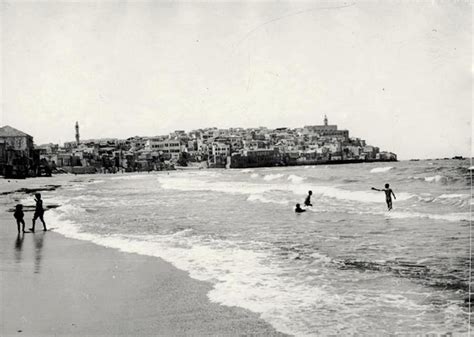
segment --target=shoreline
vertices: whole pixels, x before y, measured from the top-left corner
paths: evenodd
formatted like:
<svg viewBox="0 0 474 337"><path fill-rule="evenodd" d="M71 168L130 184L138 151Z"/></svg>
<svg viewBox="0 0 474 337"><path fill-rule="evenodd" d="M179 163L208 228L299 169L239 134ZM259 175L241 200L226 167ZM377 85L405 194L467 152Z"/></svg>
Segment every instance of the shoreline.
<svg viewBox="0 0 474 337"><path fill-rule="evenodd" d="M31 336L70 335L233 335L286 336L277 331L257 314L238 307L229 307L209 301L207 294L214 287L209 283L192 279L187 272L178 269L161 258L122 252L112 248L103 247L90 242L69 238L53 231L29 233L17 237L16 224L9 209L14 205L16 194L2 194L0 209L0 253L2 260L0 278L1 291L0 332L3 336L22 335ZM0 192L12 192L22 185L33 185L30 189L43 188L31 180L18 183L1 184ZM28 228L31 221L32 212L24 212ZM56 227L48 222L48 211L44 217L48 227Z"/></svg>
<svg viewBox="0 0 474 337"><path fill-rule="evenodd" d="M22 180L32 178L49 178L61 175L70 175L72 174L81 176L86 175L95 175L104 174L106 175L143 173L158 172L166 172L196 170L221 169L237 170L239 169L272 168L286 167L305 166L341 165L371 163L378 163L399 162L399 160L389 159L343 159L339 160L306 160L302 162L298 162L296 161L283 164L274 162L261 164L241 164L227 167L224 165L205 165L173 166L173 168L160 170L147 170L125 171L118 169L112 172L105 172L89 166L72 166L65 170L63 166L59 168L65 171L61 173L57 172L50 176L8 177L3 177L4 179L13 180Z"/></svg>
<svg viewBox="0 0 474 337"><path fill-rule="evenodd" d="M311 160L303 162L296 162L283 165L276 164L260 165L249 165L235 166L227 168L224 165L211 167L207 166L198 165L182 166L176 166L172 169L160 170L144 170L130 171L102 172L97 171L93 172L83 171L85 172L71 172L55 173L49 177L42 176L40 177L34 176L22 178L7 178L0 175L0 179L11 181L26 181L24 180L35 178L49 179L64 176L82 176L113 175L134 174L157 173L161 172L163 173L188 171L209 170L232 170L247 169L270 168L302 167L309 166L327 166L350 165L357 164L390 163L428 161L434 161L457 160L461 161L471 159L468 157L463 157L461 158L445 158L423 159L405 159L401 160L385 159L370 159L366 160L356 159L315 161ZM0 195L5 194L0 189ZM73 168L82 168L82 166L72 167Z"/></svg>

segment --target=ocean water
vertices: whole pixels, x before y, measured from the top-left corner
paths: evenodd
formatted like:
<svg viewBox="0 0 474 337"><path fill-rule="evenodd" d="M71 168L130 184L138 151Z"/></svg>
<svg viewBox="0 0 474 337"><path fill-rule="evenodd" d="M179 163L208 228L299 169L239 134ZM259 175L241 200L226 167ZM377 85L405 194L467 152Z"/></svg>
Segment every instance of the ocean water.
<svg viewBox="0 0 474 337"><path fill-rule="evenodd" d="M467 161L421 161L413 162L225 170L205 170L106 175L80 176L65 179L65 185L56 191L44 192L45 205L56 204L62 205L46 213L47 222L61 234L129 252L160 257L182 270L188 271L191 277L213 283L208 299L223 305L242 307L257 313L279 331L299 336L355 334L362 335L449 333L465 335L468 328L468 308L464 302L468 295L469 280L470 178ZM396 195L393 211L387 213L384 193L370 190L371 185L381 189L386 182L390 183ZM313 207L303 214L295 214L293 210L296 202L302 203L308 190L313 190Z"/></svg>

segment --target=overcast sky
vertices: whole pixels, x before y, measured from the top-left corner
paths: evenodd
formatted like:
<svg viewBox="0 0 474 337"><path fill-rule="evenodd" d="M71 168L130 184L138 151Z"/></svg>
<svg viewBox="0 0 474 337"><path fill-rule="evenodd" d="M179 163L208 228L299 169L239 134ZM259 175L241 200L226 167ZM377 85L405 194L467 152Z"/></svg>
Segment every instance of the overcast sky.
<svg viewBox="0 0 474 337"><path fill-rule="evenodd" d="M441 157L470 154L472 130L472 8L468 1L373 1L287 2L283 1L182 3L178 2L4 2L1 8L2 103L0 124L12 126L33 135L36 144L74 140L74 123L79 120L82 138L146 136L165 134L177 129L188 130L212 126L221 127L297 127L321 123L326 113L330 122L384 150L396 152L401 159Z"/></svg>

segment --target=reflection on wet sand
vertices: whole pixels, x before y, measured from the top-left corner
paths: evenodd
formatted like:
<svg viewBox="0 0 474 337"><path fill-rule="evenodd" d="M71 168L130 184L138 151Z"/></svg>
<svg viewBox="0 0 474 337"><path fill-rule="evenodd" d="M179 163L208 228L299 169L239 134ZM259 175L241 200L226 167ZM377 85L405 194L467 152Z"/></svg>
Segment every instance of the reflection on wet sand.
<svg viewBox="0 0 474 337"><path fill-rule="evenodd" d="M31 235L33 241L34 247L34 273L39 273L41 269L41 263L42 259L44 242L45 238L45 234L43 231L42 233L38 233ZM16 263L20 263L23 262L23 246L25 238L25 234L22 233L17 235L14 244L14 258Z"/></svg>
<svg viewBox="0 0 474 337"><path fill-rule="evenodd" d="M45 235L45 233L38 233L34 235L35 254L35 258L34 273L39 273L41 268L42 253Z"/></svg>
<svg viewBox="0 0 474 337"><path fill-rule="evenodd" d="M19 263L20 261L21 263L22 255L22 250L23 246L24 234L20 233L19 233L16 238L15 243L15 262Z"/></svg>

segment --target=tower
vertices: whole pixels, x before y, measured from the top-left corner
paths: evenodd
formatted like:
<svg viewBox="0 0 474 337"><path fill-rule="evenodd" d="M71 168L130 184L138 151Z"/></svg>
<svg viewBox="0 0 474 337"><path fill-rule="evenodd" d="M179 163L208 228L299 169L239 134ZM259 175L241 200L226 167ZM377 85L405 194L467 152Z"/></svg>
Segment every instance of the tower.
<svg viewBox="0 0 474 337"><path fill-rule="evenodd" d="M79 125L77 121L76 120L75 129L75 134L76 144L79 145L80 138L79 131Z"/></svg>
<svg viewBox="0 0 474 337"><path fill-rule="evenodd" d="M327 126L328 124L328 120L326 114L324 117L324 125Z"/></svg>

